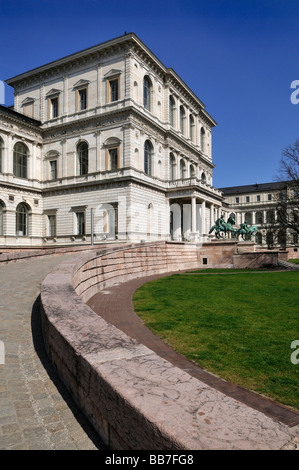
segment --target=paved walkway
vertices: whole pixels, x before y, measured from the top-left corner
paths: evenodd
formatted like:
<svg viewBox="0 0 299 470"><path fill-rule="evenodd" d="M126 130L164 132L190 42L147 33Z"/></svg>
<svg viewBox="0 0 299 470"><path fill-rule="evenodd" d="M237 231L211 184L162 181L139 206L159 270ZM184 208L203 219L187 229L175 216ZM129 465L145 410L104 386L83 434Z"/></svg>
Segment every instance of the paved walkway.
<svg viewBox="0 0 299 470"><path fill-rule="evenodd" d="M41 335L39 311L39 296L41 283L49 271L66 257L64 256L51 256L36 260L26 261L5 265L0 265L0 340L5 344L5 363L0 365L0 450L90 450L104 449L104 446L85 418L75 405L63 384L59 379L46 355Z"/></svg>

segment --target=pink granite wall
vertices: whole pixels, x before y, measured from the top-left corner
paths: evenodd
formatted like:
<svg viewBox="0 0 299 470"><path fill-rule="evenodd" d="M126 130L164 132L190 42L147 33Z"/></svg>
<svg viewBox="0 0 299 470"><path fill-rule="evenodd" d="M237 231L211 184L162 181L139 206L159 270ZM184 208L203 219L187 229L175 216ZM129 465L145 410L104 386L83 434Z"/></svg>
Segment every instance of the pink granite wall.
<svg viewBox="0 0 299 470"><path fill-rule="evenodd" d="M48 354L73 397L108 446L116 450L155 450L261 449L265 443L260 440L267 436L266 448L277 448L278 429L272 429L273 423L265 416L208 386L163 359L101 318L84 303L99 290L133 278L152 274L205 267L243 265L248 267L248 262L265 261L264 254L259 258L253 253L236 255L236 244L226 242L201 246L163 242L159 243L113 248L107 247L73 257L62 263L47 276L41 287L41 312L43 335ZM208 403L216 403L215 412L205 409ZM201 417L207 413L210 418L206 421Z"/></svg>
<svg viewBox="0 0 299 470"><path fill-rule="evenodd" d="M133 278L146 276L168 272L210 267L233 267L233 257L236 250L236 242L220 242L216 244L212 244L196 245L180 243L159 243L140 245L130 247L122 249L114 249L99 257L96 255L85 264L79 266L73 277L73 285L78 295L80 295L85 302L100 290L110 286L118 282L125 282Z"/></svg>
<svg viewBox="0 0 299 470"><path fill-rule="evenodd" d="M48 275L42 285L41 294L41 313L44 339L48 354L75 400L88 417L104 441L112 449L148 449L153 450L198 449L202 448L201 436L202 428L197 422L200 416L194 416L190 410L198 405L201 392L198 381L161 358L148 349L103 320L84 303L99 290L130 279L147 275L219 265L223 262L231 266L236 243L203 246L180 243L163 243L99 248L64 262ZM181 399L168 399L169 406L165 406L165 397L174 395ZM133 386L138 374L138 387ZM185 429L192 429L191 433L186 433ZM209 264L203 264L204 257ZM226 441L218 446L226 446Z"/></svg>
<svg viewBox="0 0 299 470"><path fill-rule="evenodd" d="M265 252L240 253L233 255L234 264L235 269L253 269L266 267L273 266L278 266L278 252L270 251Z"/></svg>
<svg viewBox="0 0 299 470"><path fill-rule="evenodd" d="M288 259L299 259L299 247L294 247L295 246L291 247L287 247L286 252L287 250L288 256L287 260Z"/></svg>

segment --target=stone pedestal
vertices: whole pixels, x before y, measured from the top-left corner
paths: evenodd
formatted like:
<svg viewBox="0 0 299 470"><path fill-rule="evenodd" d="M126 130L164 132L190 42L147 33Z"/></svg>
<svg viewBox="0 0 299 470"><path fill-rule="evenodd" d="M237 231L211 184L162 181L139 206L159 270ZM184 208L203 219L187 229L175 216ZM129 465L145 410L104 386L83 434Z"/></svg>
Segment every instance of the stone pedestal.
<svg viewBox="0 0 299 470"><path fill-rule="evenodd" d="M255 252L256 250L256 243L252 241L239 241L237 245L237 249L238 253L251 252Z"/></svg>

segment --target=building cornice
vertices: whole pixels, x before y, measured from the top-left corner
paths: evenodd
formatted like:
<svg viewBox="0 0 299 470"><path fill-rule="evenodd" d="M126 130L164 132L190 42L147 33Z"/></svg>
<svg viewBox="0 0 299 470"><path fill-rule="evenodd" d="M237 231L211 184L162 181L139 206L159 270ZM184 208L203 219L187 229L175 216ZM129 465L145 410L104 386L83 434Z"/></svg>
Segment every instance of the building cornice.
<svg viewBox="0 0 299 470"><path fill-rule="evenodd" d="M116 38L69 55L41 66L35 68L6 80L7 84L13 87L26 80L38 76L40 79L44 74L48 74L51 69L57 70L65 67L65 65L75 64L81 61L86 61L86 59L91 57L95 58L108 49L115 48L116 46L120 46L127 42L131 40L135 37L134 33L130 33L130 34L122 36Z"/></svg>
<svg viewBox="0 0 299 470"><path fill-rule="evenodd" d="M0 189L4 188L9 190L12 191L20 191L23 193L25 192L29 194L33 194L41 196L42 192L42 189L34 188L24 185L20 184L16 184L2 181L0 181Z"/></svg>

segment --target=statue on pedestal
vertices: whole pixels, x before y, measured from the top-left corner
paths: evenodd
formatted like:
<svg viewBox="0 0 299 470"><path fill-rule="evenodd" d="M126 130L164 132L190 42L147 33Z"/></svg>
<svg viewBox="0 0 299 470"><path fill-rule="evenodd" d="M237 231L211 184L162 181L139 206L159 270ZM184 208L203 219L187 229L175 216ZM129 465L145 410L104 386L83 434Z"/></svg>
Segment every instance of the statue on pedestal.
<svg viewBox="0 0 299 470"><path fill-rule="evenodd" d="M220 234L222 233L226 234L225 235L229 233L234 237L235 230L234 230L233 226L235 223L234 214L230 215L227 222L225 222L224 218L224 214L222 214L220 218L219 218L215 221L215 225L212 226L209 232L210 235L215 229L215 235L217 239L224 238L224 236Z"/></svg>
<svg viewBox="0 0 299 470"><path fill-rule="evenodd" d="M238 229L234 229L235 223L236 225L235 218L235 214L231 213L226 223L224 219L224 214L220 215L222 216L216 220L214 225L210 228L209 235L215 230L215 235L217 239L223 239L227 234L231 234L233 239L237 239L241 235L243 240L251 240L251 237L257 233L259 227L253 226L248 226L246 221L240 224L240 226Z"/></svg>

